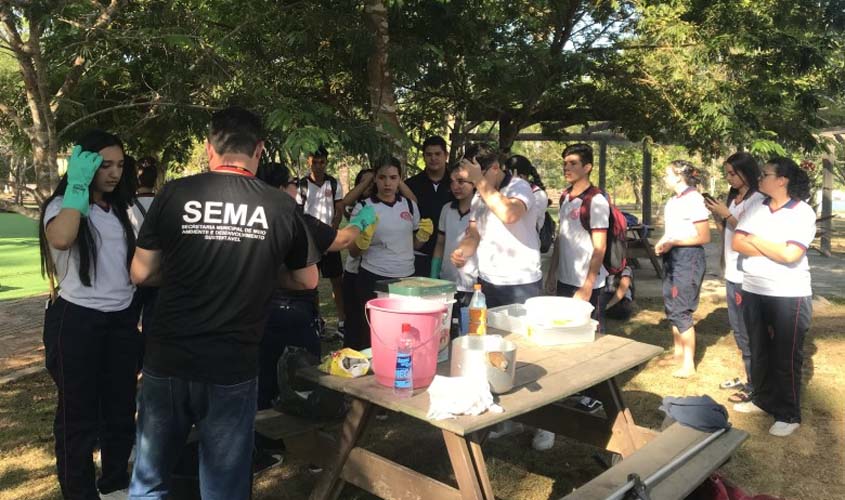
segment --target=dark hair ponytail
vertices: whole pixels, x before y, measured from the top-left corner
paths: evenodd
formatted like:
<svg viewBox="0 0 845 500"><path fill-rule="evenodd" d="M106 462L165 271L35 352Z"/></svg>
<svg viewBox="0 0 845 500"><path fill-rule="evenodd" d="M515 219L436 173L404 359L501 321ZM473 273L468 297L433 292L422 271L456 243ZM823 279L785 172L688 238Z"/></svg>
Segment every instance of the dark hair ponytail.
<svg viewBox="0 0 845 500"><path fill-rule="evenodd" d="M127 271L130 267L135 247L135 234L128 215L128 209L134 197L136 188L136 171L124 167L120 180L112 192L103 194L103 200L107 202L122 226L127 247ZM71 251L77 250L79 257L79 279L84 286L91 287L91 268L96 274L97 242L98 235L95 227L91 226L87 217L82 217L77 235ZM47 241L44 217L48 206L57 196L63 196L67 188L67 174L64 174L52 195L42 203L39 221L39 242L41 254L41 266L42 276L49 279L53 289L53 283L61 281L56 274L56 267L51 254L49 242ZM92 130L85 134L77 143L85 151L98 152L108 147L117 146L124 150L123 144L117 136L101 130ZM89 198L93 195L89 191Z"/></svg>
<svg viewBox="0 0 845 500"><path fill-rule="evenodd" d="M806 202L809 200L811 192L811 182L809 176L805 170L801 168L791 159L784 157L776 157L769 160L766 164L774 167L776 174L780 177L784 177L788 179L787 189L787 193L790 198L798 199Z"/></svg>
<svg viewBox="0 0 845 500"><path fill-rule="evenodd" d="M675 173L683 178L687 186L694 187L700 185L703 181L702 172L690 162L685 160L672 160L670 165Z"/></svg>
<svg viewBox="0 0 845 500"><path fill-rule="evenodd" d="M753 193L758 191L758 186L760 170L757 162L751 154L746 152L736 152L728 157L725 161L726 164L730 164L736 174L740 176L748 187L748 191L746 197ZM736 188L730 188L726 202L729 205L735 199L739 192Z"/></svg>
<svg viewBox="0 0 845 500"><path fill-rule="evenodd" d="M530 182L534 185L545 191L545 187L537 170L527 158L521 155L514 155L506 160L505 165L506 170L517 173L517 175L528 177Z"/></svg>

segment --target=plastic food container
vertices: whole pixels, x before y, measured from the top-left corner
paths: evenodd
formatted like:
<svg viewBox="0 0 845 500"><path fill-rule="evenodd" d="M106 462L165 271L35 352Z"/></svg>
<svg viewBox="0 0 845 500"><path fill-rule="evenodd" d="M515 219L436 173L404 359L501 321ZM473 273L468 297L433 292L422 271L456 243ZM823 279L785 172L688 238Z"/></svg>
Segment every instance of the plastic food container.
<svg viewBox="0 0 845 500"><path fill-rule="evenodd" d="M455 301L456 285L451 281L422 277L410 277L386 280L376 281L376 293L378 298L411 298L430 301L447 305L439 342L437 363L448 361L452 312L452 305Z"/></svg>
<svg viewBox="0 0 845 500"><path fill-rule="evenodd" d="M594 342L598 322L590 319L585 323L580 325L554 328L538 324L529 315L526 306L519 304L514 304L488 309L488 323L489 327L525 336L533 343L546 346Z"/></svg>
<svg viewBox="0 0 845 500"><path fill-rule="evenodd" d="M552 296L540 296L526 300L525 307L528 316L533 324L544 328L569 328L587 325L590 321L590 316L594 308L589 302L573 298Z"/></svg>

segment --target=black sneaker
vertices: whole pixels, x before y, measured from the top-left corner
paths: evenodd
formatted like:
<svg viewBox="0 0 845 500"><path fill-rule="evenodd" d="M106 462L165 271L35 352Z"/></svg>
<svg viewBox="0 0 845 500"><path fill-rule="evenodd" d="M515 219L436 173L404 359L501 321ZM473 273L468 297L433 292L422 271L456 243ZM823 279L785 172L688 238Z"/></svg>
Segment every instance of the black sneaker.
<svg viewBox="0 0 845 500"><path fill-rule="evenodd" d="M338 324L336 332L336 336L339 340L343 340L345 337L345 326L343 321L339 321Z"/></svg>
<svg viewBox="0 0 845 500"><path fill-rule="evenodd" d="M323 471L323 468L317 465L313 464L309 464L307 468L309 473L315 474L319 473Z"/></svg>
<svg viewBox="0 0 845 500"><path fill-rule="evenodd" d="M599 411L603 408L603 403L597 399L591 398L587 396L582 396L578 402L574 405L576 409L590 413L595 413Z"/></svg>

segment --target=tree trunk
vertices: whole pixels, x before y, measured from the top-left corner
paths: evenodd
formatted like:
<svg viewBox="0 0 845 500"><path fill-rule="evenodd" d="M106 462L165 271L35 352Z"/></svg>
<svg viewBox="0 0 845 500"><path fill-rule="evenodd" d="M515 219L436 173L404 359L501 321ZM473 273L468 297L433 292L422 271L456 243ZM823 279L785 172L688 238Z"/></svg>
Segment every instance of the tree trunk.
<svg viewBox="0 0 845 500"><path fill-rule="evenodd" d="M391 149L405 159L404 136L403 130L397 115L393 82L388 62L389 44L389 28L387 8L382 0L367 0L365 6L367 20L373 31L374 49L368 60L367 66L368 82L371 110L376 127L390 143Z"/></svg>

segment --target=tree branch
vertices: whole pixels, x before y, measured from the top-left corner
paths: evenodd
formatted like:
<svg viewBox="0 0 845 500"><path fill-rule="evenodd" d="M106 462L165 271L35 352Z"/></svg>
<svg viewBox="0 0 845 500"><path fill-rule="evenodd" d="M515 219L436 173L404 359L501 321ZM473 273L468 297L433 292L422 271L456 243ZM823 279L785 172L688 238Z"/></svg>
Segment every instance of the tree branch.
<svg viewBox="0 0 845 500"><path fill-rule="evenodd" d="M50 109L54 114L58 109L61 98L73 90L81 78L86 60L84 56L78 54L71 65L69 70L61 87L54 96L50 105ZM104 9L102 9L100 14L96 20L91 26L87 28L86 32L94 32L111 23L124 2L124 0L111 0L108 6Z"/></svg>
<svg viewBox="0 0 845 500"><path fill-rule="evenodd" d="M222 109L220 106L211 106L188 104L172 102L148 101L144 102L121 104L104 108L86 115L68 124L58 132L57 137L61 138L71 129L77 125L96 116L117 110L148 106L169 106L214 111Z"/></svg>

